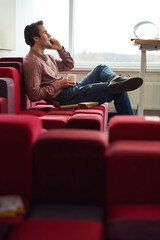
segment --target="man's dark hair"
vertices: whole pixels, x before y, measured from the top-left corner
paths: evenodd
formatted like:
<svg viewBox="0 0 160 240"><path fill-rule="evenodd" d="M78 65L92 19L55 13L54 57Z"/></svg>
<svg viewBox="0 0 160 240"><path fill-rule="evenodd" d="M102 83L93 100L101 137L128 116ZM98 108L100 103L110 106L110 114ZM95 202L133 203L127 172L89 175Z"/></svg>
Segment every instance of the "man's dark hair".
<svg viewBox="0 0 160 240"><path fill-rule="evenodd" d="M29 45L31 46L29 47L33 47L34 45L34 39L32 39L36 36L40 37L38 27L39 25L43 25L43 21L42 20L37 22L36 22L26 26L24 30L24 35L26 44Z"/></svg>

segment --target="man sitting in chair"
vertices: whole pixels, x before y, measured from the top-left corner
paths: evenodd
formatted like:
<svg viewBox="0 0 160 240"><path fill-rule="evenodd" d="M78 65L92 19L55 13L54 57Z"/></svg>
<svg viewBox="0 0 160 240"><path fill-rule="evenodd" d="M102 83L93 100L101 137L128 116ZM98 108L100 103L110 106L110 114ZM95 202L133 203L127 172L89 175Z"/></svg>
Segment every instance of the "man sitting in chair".
<svg viewBox="0 0 160 240"><path fill-rule="evenodd" d="M143 81L141 78L137 77L129 78L120 76L111 70L108 66L100 64L94 69L80 82L76 84L71 78L63 78L58 76L59 72L71 70L74 66L74 61L69 52L66 51L59 41L54 38L52 38L45 28L42 21L39 21L26 26L24 32L26 44L27 44L31 47L30 51L24 60L23 69L27 93L30 100L33 101L45 100L48 104L52 104L55 106L72 104L76 104L83 102L93 101L101 104L105 102L111 102L113 99L117 114L125 115L133 115L133 111L130 102L127 92L137 89L142 85ZM49 49L56 50L62 60L56 60L53 56L44 54L45 49Z"/></svg>

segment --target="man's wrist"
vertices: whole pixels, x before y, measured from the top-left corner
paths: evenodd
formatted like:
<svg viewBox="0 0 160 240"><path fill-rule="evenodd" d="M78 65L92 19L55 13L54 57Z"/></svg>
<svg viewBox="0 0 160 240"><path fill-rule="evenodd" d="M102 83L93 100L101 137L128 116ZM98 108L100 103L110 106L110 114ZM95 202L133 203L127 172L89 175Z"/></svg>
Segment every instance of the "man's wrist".
<svg viewBox="0 0 160 240"><path fill-rule="evenodd" d="M58 48L58 51L62 51L64 49L63 45L59 50Z"/></svg>

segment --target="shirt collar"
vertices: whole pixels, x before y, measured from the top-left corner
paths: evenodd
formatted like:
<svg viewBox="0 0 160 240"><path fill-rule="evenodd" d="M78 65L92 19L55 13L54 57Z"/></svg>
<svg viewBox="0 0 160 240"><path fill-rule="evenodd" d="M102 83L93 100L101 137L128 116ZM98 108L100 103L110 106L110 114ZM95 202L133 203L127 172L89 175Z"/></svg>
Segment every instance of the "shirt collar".
<svg viewBox="0 0 160 240"><path fill-rule="evenodd" d="M40 54L32 48L30 49L30 53L35 55L39 58L40 58L45 61L47 61L47 57L44 53L43 55Z"/></svg>

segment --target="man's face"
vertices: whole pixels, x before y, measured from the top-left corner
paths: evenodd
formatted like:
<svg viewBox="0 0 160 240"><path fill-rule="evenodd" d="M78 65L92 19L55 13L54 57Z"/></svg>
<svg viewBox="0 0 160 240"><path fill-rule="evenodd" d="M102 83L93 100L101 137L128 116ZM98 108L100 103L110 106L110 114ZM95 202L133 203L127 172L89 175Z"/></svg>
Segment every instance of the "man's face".
<svg viewBox="0 0 160 240"><path fill-rule="evenodd" d="M52 46L50 42L50 38L51 36L47 31L43 25L39 25L38 27L39 31L40 38L39 38L37 43L38 43L40 47L44 49L49 48Z"/></svg>

